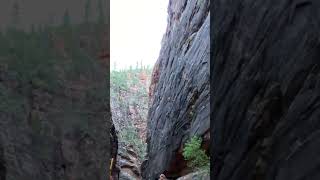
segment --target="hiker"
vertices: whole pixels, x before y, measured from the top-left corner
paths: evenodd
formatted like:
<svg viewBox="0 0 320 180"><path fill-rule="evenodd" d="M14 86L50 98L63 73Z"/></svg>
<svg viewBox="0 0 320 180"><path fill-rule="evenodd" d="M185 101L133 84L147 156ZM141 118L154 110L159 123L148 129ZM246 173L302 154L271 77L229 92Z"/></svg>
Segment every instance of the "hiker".
<svg viewBox="0 0 320 180"><path fill-rule="evenodd" d="M159 178L159 180L167 180L166 176L163 174L161 174Z"/></svg>

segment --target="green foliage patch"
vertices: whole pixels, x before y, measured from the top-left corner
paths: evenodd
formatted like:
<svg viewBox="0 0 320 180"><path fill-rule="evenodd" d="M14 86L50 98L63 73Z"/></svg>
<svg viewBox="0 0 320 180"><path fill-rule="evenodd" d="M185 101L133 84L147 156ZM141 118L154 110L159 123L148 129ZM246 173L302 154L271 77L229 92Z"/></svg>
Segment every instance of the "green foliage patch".
<svg viewBox="0 0 320 180"><path fill-rule="evenodd" d="M188 161L188 166L191 168L199 170L209 170L210 168L210 158L208 157L203 149L201 149L202 140L200 137L194 136L188 141L187 141L183 150L183 155L186 161Z"/></svg>
<svg viewBox="0 0 320 180"><path fill-rule="evenodd" d="M140 161L144 159L146 152L146 144L140 136L136 128L133 124L133 119L128 113L126 109L129 109L129 106L137 108L139 118L146 119L148 106L148 96L145 83L144 85L140 79L140 75L145 74L147 78L151 76L151 67L146 68L138 65L134 68L116 71L116 70L111 71L110 76L111 89L110 90L111 96L111 100L115 107L116 111L120 111L117 113L113 112L115 117L118 113L122 113L126 120L125 124L119 131L119 141L124 143L128 145L132 145L136 151L140 158ZM117 117L122 119L123 117Z"/></svg>

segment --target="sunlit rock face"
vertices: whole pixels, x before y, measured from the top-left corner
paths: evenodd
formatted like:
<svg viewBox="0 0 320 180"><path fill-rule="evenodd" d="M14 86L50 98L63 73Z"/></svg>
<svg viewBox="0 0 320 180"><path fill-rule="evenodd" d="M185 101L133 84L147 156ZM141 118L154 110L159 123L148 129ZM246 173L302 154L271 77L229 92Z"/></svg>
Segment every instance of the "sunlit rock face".
<svg viewBox="0 0 320 180"><path fill-rule="evenodd" d="M194 135L204 136L206 145L209 141L210 137L205 135L209 130L210 123L209 118L209 56L210 52L209 23L209 0L203 0L196 1L190 0L170 0L168 8L168 24L166 32L163 38L161 52L153 71L153 75L150 87L150 106L148 118L148 124L147 141L148 145L147 156L147 160L142 164L143 179L154 179L163 173L169 178L174 178L182 176L190 171L187 167L182 154L182 147L186 140Z"/></svg>
<svg viewBox="0 0 320 180"><path fill-rule="evenodd" d="M198 172L194 172L181 177L176 180L199 180L197 179L202 180L210 180L209 173L208 173L204 171L196 171Z"/></svg>
<svg viewBox="0 0 320 180"><path fill-rule="evenodd" d="M258 0L214 0L212 6L212 45L211 70L213 91L212 98L212 133L211 150L213 167L211 179L218 180L237 180L241 179L252 180L293 180L302 179L315 180L320 178L319 166L320 162L318 156L320 148L320 111L319 107L320 83L319 25L320 15L320 2L315 0L306 1L274 0L268 1Z"/></svg>

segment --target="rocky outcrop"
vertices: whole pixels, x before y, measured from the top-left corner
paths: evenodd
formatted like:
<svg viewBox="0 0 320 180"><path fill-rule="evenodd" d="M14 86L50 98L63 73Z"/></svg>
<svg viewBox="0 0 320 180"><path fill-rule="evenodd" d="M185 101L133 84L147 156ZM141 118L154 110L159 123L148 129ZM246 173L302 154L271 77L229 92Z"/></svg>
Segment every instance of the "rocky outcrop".
<svg viewBox="0 0 320 180"><path fill-rule="evenodd" d="M150 90L150 106L148 118L148 124L147 141L148 145L147 152L147 160L142 164L143 179L153 179L158 178L161 173L165 174L167 178L176 178L181 176L190 172L182 155L183 146L187 139L195 135L204 136L209 130L210 123L209 118L209 35L209 0L170 0L168 8L168 26L162 42L162 48L157 62L154 68ZM208 144L210 138L207 133L205 144Z"/></svg>
<svg viewBox="0 0 320 180"><path fill-rule="evenodd" d="M118 157L117 162L117 166L120 170L119 175L119 180L141 180L140 163L141 165L140 160L138 155L135 151L131 145L127 145L123 143L120 143L119 146Z"/></svg>
<svg viewBox="0 0 320 180"><path fill-rule="evenodd" d="M262 0L214 0L212 7L212 26L213 46L211 70L212 76L211 87L213 87L212 102L212 134L211 149L213 168L211 178L217 180L237 180L242 179L251 180L255 179L264 180L295 180L302 179L315 180L320 178L320 161L318 157L320 150L320 68L319 39L320 5L318 0L301 0L297 1L285 0L281 1L275 0L268 1Z"/></svg>
<svg viewBox="0 0 320 180"><path fill-rule="evenodd" d="M178 180L210 180L209 174L208 172L198 171L197 172L191 173L177 179Z"/></svg>

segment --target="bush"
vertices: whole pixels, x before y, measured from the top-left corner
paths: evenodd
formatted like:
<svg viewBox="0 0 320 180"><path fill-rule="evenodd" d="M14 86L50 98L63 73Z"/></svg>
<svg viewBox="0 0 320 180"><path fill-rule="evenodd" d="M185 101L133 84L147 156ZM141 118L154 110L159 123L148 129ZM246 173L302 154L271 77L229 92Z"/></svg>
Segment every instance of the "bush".
<svg viewBox="0 0 320 180"><path fill-rule="evenodd" d="M115 90L115 91L124 90L128 90L127 73L127 72L116 71L112 71L110 75L111 75L110 79L111 85Z"/></svg>
<svg viewBox="0 0 320 180"><path fill-rule="evenodd" d="M201 148L202 139L200 137L194 136L188 141L187 142L183 150L183 155L186 161L188 161L188 166L194 169L201 170L209 170L210 164L210 159L206 154L204 150L202 149Z"/></svg>
<svg viewBox="0 0 320 180"><path fill-rule="evenodd" d="M146 144L139 134L138 127L135 127L134 123L136 120L141 121L146 121L147 116L148 96L147 92L146 87L139 77L140 73L145 73L147 77L151 77L151 68L147 69L142 69L137 66L135 69L131 67L130 69L114 70L110 71L110 91L112 106L114 107L112 111L114 120L118 123L116 119L123 119L120 121L119 138L119 142L122 142L127 145L132 145L134 150L136 151L139 156L139 160L143 161L145 157L146 153ZM138 114L133 115L129 113L130 106L136 108Z"/></svg>

